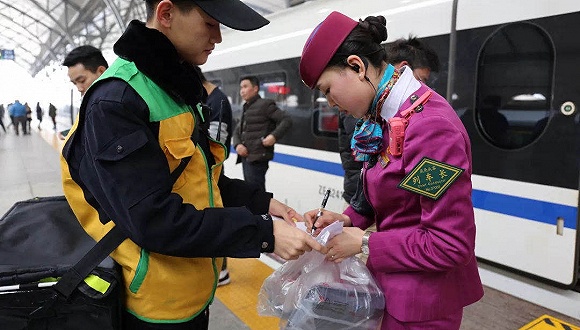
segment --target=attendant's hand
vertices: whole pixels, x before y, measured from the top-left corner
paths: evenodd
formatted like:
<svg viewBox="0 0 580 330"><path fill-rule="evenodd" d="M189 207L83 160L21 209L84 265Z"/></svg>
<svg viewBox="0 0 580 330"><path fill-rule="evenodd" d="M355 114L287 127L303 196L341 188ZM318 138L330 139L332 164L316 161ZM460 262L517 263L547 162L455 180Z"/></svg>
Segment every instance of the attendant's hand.
<svg viewBox="0 0 580 330"><path fill-rule="evenodd" d="M245 145L242 144L238 144L235 149L237 154L242 157L247 157L248 155L248 150Z"/></svg>
<svg viewBox="0 0 580 330"><path fill-rule="evenodd" d="M266 147L268 147L272 146L276 143L276 139L274 135L270 134L263 138L262 141L262 145Z"/></svg>
<svg viewBox="0 0 580 330"><path fill-rule="evenodd" d="M319 243L309 234L295 227L288 225L285 221L277 220L273 220L273 225L275 241L274 253L282 258L286 260L295 260L301 255L308 251L315 250L327 255L327 249Z"/></svg>
<svg viewBox="0 0 580 330"><path fill-rule="evenodd" d="M269 212L271 215L283 218L285 222L286 222L292 226L296 226L295 222L298 221L304 222L304 218L299 214L292 208L282 203L277 200L272 198L269 205Z"/></svg>
<svg viewBox="0 0 580 330"><path fill-rule="evenodd" d="M326 259L338 263L351 256L361 253L362 239L365 232L357 227L344 227L342 233L329 240L326 245L328 251L326 255Z"/></svg>
<svg viewBox="0 0 580 330"><path fill-rule="evenodd" d="M309 211L304 214L304 221L306 222L306 226L309 232L313 231L312 230L312 226L314 225L316 229L313 236L317 236L320 231L327 226L333 223L337 220L342 221L344 227L348 227L352 225L350 218L346 215L337 213L324 209L323 208L322 215L314 222L318 213L318 209L313 210Z"/></svg>

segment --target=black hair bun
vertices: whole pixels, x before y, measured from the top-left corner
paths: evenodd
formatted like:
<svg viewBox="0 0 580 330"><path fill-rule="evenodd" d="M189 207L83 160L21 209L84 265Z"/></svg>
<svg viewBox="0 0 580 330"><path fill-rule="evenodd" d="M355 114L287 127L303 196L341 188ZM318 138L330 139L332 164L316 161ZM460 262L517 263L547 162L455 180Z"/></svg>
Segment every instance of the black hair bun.
<svg viewBox="0 0 580 330"><path fill-rule="evenodd" d="M382 16L368 16L363 21L359 20L359 25L364 29L368 31L374 42L381 44L382 42L387 40L388 35L386 25L386 19Z"/></svg>

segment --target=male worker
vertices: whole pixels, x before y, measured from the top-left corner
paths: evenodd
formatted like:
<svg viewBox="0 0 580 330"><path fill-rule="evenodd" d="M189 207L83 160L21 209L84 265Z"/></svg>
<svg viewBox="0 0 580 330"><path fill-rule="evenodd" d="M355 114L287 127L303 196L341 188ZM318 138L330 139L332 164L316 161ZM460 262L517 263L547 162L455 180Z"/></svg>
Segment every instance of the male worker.
<svg viewBox="0 0 580 330"><path fill-rule="evenodd" d="M71 131L62 152L63 187L68 201L85 230L96 240L100 240L114 224L129 237L110 255L122 266L125 295L124 328L129 329L208 329L209 305L213 299L221 266L218 257L256 258L263 252L273 252L285 259L295 259L307 250L326 250L308 234L293 226L293 218L302 219L293 209L272 198L271 194L241 180L230 179L221 174L221 166L226 154L225 148L208 137L208 115L201 106L207 94L192 66L204 64L217 43L221 42L220 23L237 30L255 30L267 24L267 20L238 0L146 0L147 22L132 21L113 48L119 57L87 91L83 99L77 122ZM272 221L270 214L281 217L286 221Z"/></svg>

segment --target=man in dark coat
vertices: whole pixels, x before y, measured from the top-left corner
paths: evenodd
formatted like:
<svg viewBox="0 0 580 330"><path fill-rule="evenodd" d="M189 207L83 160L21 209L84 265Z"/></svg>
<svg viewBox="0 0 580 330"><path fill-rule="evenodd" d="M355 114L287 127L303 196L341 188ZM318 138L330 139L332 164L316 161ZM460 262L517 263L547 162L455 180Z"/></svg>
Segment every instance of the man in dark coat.
<svg viewBox="0 0 580 330"><path fill-rule="evenodd" d="M274 144L291 128L292 122L290 117L283 111L277 107L275 101L261 98L258 93L260 87L258 78L254 76L243 77L240 81L240 94L245 103L243 106L243 114L241 120L234 133L234 145L239 157L238 162L242 162L243 167L244 179L260 186L265 191L265 176L269 166L269 161L274 157Z"/></svg>

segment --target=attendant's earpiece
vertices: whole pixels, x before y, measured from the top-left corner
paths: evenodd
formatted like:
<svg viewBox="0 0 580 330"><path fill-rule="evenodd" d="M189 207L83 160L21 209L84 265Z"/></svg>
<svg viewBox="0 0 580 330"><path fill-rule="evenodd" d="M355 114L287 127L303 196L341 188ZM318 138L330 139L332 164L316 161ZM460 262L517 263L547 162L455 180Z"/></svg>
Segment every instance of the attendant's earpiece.
<svg viewBox="0 0 580 330"><path fill-rule="evenodd" d="M350 68L356 72L359 73L360 71L360 66L357 64L352 64L354 65L350 65ZM365 74L364 78L371 86L375 91L376 93L376 89L368 77ZM366 69L367 64L368 65L365 59L362 59Z"/></svg>
<svg viewBox="0 0 580 330"><path fill-rule="evenodd" d="M359 73L360 69L359 65L355 64L354 64L350 66L355 72ZM364 79L370 83L370 80L369 79L365 74Z"/></svg>

